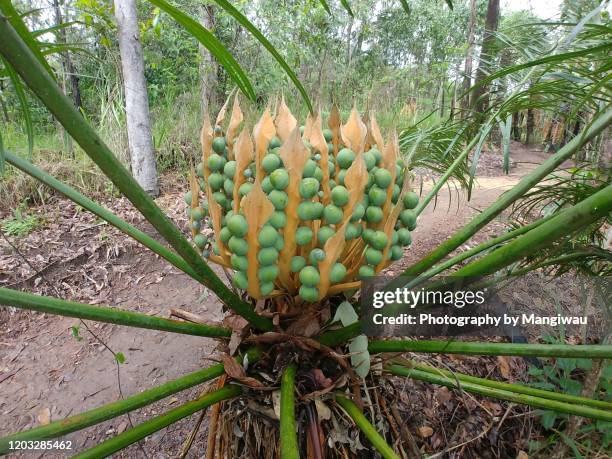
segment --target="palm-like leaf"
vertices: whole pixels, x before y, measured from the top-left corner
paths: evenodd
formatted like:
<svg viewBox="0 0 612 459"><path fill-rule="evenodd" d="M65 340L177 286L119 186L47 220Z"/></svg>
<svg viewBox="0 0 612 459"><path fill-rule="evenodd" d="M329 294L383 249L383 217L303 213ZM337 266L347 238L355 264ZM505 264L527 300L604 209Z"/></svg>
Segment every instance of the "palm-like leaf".
<svg viewBox="0 0 612 459"><path fill-rule="evenodd" d="M310 112L313 113L313 107L307 92L297 77L295 73L276 49L265 37L245 16L226 0L215 0L215 2L225 10L229 14L233 17L261 43L276 60L287 75L292 81L299 91Z"/></svg>
<svg viewBox="0 0 612 459"><path fill-rule="evenodd" d="M516 217L526 219L535 214L550 215L566 207L576 204L600 190L610 182L610 171L604 171L594 168L589 164L559 170L547 177L514 204L513 213Z"/></svg>
<svg viewBox="0 0 612 459"><path fill-rule="evenodd" d="M12 84L20 104L28 141L28 154L30 158L33 154L34 142L34 132L30 108L23 85L19 77L13 69L11 65L2 58L2 62ZM2 151L3 161L4 163L4 155Z"/></svg>
<svg viewBox="0 0 612 459"><path fill-rule="evenodd" d="M31 51L36 57L40 63L53 76L54 72L44 57L36 41L25 24L21 16L14 7L11 0L0 0L0 13L6 17L12 26Z"/></svg>
<svg viewBox="0 0 612 459"><path fill-rule="evenodd" d="M612 252L594 244L582 244L572 238L561 244L555 245L553 248L541 251L536 255L527 258L518 263L509 270L508 275L513 277L522 275L540 268L546 275L559 276L570 272L579 273L588 276L606 277L612 275Z"/></svg>
<svg viewBox="0 0 612 459"><path fill-rule="evenodd" d="M400 147L405 156L407 164L411 169L420 168L431 171L437 174L441 175L448 171L455 160L460 156L467 141L468 132L457 123L447 123L423 128L417 124L404 130L400 134ZM462 161L456 168L452 169L451 177L467 189L469 183L469 170L467 166L467 161Z"/></svg>
<svg viewBox="0 0 612 459"><path fill-rule="evenodd" d="M241 67L234 58L217 38L209 31L188 15L164 0L149 0L151 3L167 13L183 27L203 45L215 57L228 73L232 79L246 96L252 100L255 100L255 94L252 85L250 81Z"/></svg>
<svg viewBox="0 0 612 459"><path fill-rule="evenodd" d="M351 8L350 4L348 0L340 0L341 5L342 5L351 17L354 17L354 14Z"/></svg>
<svg viewBox="0 0 612 459"><path fill-rule="evenodd" d="M323 7L330 16L332 14L329 5L326 0L320 0L320 2Z"/></svg>
<svg viewBox="0 0 612 459"><path fill-rule="evenodd" d="M251 305L238 298L219 278L184 237L181 232L165 215L146 192L138 184L80 113L42 66L6 20L0 17L0 30L4 38L0 43L0 51L4 57L15 69L30 88L47 106L56 118L65 126L67 131L90 157L170 244L198 275L203 283L216 292L230 308L241 310L240 314L245 314L253 321L260 324L265 330L273 327L271 321L256 314Z"/></svg>
<svg viewBox="0 0 612 459"><path fill-rule="evenodd" d="M584 227L577 233L560 243L526 258L511 269L510 274L516 276L542 267L548 274L560 275L570 271L581 272L588 275L605 276L612 272L612 251L605 249L606 229L612 222L612 217L608 216L595 223ZM533 190L523 196L513 207L513 215L519 218L526 219L541 215L552 216L602 190L609 182L609 171L602 171L589 165L560 170L535 186Z"/></svg>

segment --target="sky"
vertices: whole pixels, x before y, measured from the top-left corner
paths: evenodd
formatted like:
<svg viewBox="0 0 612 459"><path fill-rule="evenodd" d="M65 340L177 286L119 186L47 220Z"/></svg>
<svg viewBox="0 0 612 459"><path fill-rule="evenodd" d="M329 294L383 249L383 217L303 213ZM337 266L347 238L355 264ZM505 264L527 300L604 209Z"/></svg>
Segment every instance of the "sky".
<svg viewBox="0 0 612 459"><path fill-rule="evenodd" d="M558 16L562 0L502 0L501 5L503 11L511 11L530 10L537 16L542 19L550 19Z"/></svg>

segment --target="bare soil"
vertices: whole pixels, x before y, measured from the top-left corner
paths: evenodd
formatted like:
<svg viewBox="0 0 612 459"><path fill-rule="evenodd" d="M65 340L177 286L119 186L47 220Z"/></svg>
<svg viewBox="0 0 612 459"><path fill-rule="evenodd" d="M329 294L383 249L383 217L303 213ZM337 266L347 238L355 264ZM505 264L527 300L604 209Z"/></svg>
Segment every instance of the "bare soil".
<svg viewBox="0 0 612 459"><path fill-rule="evenodd" d="M0 436L66 417L136 393L210 365L214 361L216 342L210 339L87 322L96 339L78 320L2 307L0 313ZM0 241L0 285L95 304L105 304L168 318L170 308L181 308L219 322L223 316L220 303L209 291L159 258L62 198L56 198L35 210L45 223L27 237L9 239L37 270L32 269L4 240ZM526 448L534 420L506 404L464 395L451 403L449 390L410 382L403 402L411 404L414 414L406 419L408 427L426 451L440 451L474 437L508 434L495 430L514 426L507 447L514 451ZM462 226L475 214L494 201L547 156L543 153L526 150L521 144L512 144L513 166L509 175L503 175L496 165L479 179L470 202L462 195L442 192L435 206L431 205L422 215L413 236L414 244L389 272L398 273ZM191 399L204 389L200 386L131 413L131 420L124 416L69 435L64 439L72 441L72 454L94 445L128 428ZM151 457L176 457L195 423L196 414L151 436L121 453L122 457ZM525 375L525 362L513 359L455 357L444 361L470 367L478 373L512 380ZM157 201L181 227L185 227L182 195L186 187L182 177L164 178L163 196ZM150 230L124 199L116 199L105 204L141 228ZM206 430L204 424L188 457L201 457L205 450ZM469 244L480 242L500 230L502 224L494 221ZM71 454L37 452L14 454L10 457L63 457ZM500 442L491 439L488 444L494 445L485 456L509 457L499 449ZM125 355L125 363L118 365L106 346ZM79 338L73 337L73 327L79 327ZM499 158L490 153L488 157L499 163ZM444 424L435 419L451 419Z"/></svg>

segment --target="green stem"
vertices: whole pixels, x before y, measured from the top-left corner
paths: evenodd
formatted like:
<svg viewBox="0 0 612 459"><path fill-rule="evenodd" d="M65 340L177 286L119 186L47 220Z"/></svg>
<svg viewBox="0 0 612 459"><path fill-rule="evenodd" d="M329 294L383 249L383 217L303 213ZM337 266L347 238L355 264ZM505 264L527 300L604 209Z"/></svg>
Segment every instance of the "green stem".
<svg viewBox="0 0 612 459"><path fill-rule="evenodd" d="M143 423L121 434L102 443L79 454L73 457L81 459L98 459L106 457L146 437L151 434L160 430L186 417L221 401L239 396L242 392L241 386L228 385L227 386L207 394L195 400L186 403L164 414Z"/></svg>
<svg viewBox="0 0 612 459"><path fill-rule="evenodd" d="M335 330L331 330L324 333L318 337L319 342L324 345L330 347L338 346L359 335L362 333L361 322L359 321L348 326L340 328Z"/></svg>
<svg viewBox="0 0 612 459"><path fill-rule="evenodd" d="M527 233L477 260L470 263L452 274L457 277L482 276L491 274L506 266L507 266L544 247L551 245L555 240L568 235L608 215L612 210L612 184L611 184L570 208L566 209Z"/></svg>
<svg viewBox="0 0 612 459"><path fill-rule="evenodd" d="M468 382L521 394L530 395L547 399L576 404L612 411L612 403L594 399L534 388L518 384L505 383L484 378L481 378L465 374L434 367L417 362L411 362L416 369L434 374L439 374L450 379L456 379L462 382Z"/></svg>
<svg viewBox="0 0 612 459"><path fill-rule="evenodd" d="M408 283L404 288L411 288L418 284L467 259L472 257L501 243L514 238L523 234L538 226L545 221L552 217L548 217L538 220L532 223L515 229L490 240L486 241L439 264L426 271L413 280Z"/></svg>
<svg viewBox="0 0 612 459"><path fill-rule="evenodd" d="M384 459L399 459L399 457L387 443L381 435L376 431L374 427L367 419L358 407L350 400L340 395L336 395L335 400L348 414Z"/></svg>
<svg viewBox="0 0 612 459"><path fill-rule="evenodd" d="M469 142L462 152L448 168L435 184L433 188L428 193L419 203L415 209L416 215L420 215L425 208L438 193L447 181L452 175L457 167L464 161L471 151L474 146L478 143L479 137L475 137L472 141Z"/></svg>
<svg viewBox="0 0 612 459"><path fill-rule="evenodd" d="M296 364L290 364L284 372L281 381L280 418L280 437L281 459L299 459L299 447L297 439L297 427L295 417L295 377L297 369Z"/></svg>
<svg viewBox="0 0 612 459"><path fill-rule="evenodd" d="M205 337L231 337L231 330L224 328L195 323L172 320L151 316L145 314L102 306L95 306L32 294L0 287L0 304L14 307L70 317L92 320L120 325L151 329Z"/></svg>
<svg viewBox="0 0 612 459"><path fill-rule="evenodd" d="M562 402L524 394L519 394L504 390L485 386L462 380L458 381L453 378L434 374L416 369L411 369L398 365L392 365L386 368L392 374L398 376L402 376L424 381L489 397L513 402L538 408L576 415L599 420L612 421L612 411L607 411L585 406Z"/></svg>
<svg viewBox="0 0 612 459"><path fill-rule="evenodd" d="M158 207L150 196L144 191L84 118L78 110L36 58L28 47L18 35L5 17L0 17L0 52L19 74L28 86L39 98L72 137L118 188L176 251L198 274L202 283L216 293L222 302L249 321L255 327L270 331L273 327L272 321L256 314L250 304L243 301L226 286L177 228Z"/></svg>
<svg viewBox="0 0 612 459"><path fill-rule="evenodd" d="M493 355L570 358L612 359L612 345L580 345L503 343L481 342L440 341L430 340L375 340L369 342L368 349L370 353L401 352L414 352L471 355Z"/></svg>
<svg viewBox="0 0 612 459"><path fill-rule="evenodd" d="M224 373L224 364L218 364L209 368L200 370L122 400L117 401L46 425L10 435L0 439L0 455L9 452L9 442L14 441L43 440L56 438L88 427L119 416L155 402L164 398L220 376ZM250 363L254 363L261 358L261 352L256 349L250 349L247 354ZM238 362L242 363L242 357L237 357Z"/></svg>
<svg viewBox="0 0 612 459"><path fill-rule="evenodd" d="M201 279L194 270L180 257L166 247L150 236L134 227L110 211L80 193L71 187L61 182L24 159L5 151L5 157L7 162L41 182L59 192L74 202L106 221L165 259L173 265L198 281Z"/></svg>
<svg viewBox="0 0 612 459"><path fill-rule="evenodd" d="M575 252L566 255L562 255L548 259L536 264L530 265L520 269L510 271L510 272L506 278L522 276L534 270L572 261L577 260L585 260L586 258L597 254L597 252L590 250L583 250ZM610 262L610 255L608 252L602 251L602 255L606 256Z"/></svg>
<svg viewBox="0 0 612 459"><path fill-rule="evenodd" d="M602 114L589 126L562 148L520 181L517 185L502 195L497 201L475 217L469 223L406 270L403 275L408 276L415 276L423 272L450 253L473 236L478 231L486 225L566 160L568 159L586 143L602 132L612 121L612 110L608 110Z"/></svg>
<svg viewBox="0 0 612 459"><path fill-rule="evenodd" d="M22 432L16 433L0 439L0 455L9 452L9 441L42 440L55 438L99 423L119 416L155 402L171 395L222 375L224 371L223 365L219 364L204 370L200 370L152 389L144 391L134 396L105 405L43 426Z"/></svg>

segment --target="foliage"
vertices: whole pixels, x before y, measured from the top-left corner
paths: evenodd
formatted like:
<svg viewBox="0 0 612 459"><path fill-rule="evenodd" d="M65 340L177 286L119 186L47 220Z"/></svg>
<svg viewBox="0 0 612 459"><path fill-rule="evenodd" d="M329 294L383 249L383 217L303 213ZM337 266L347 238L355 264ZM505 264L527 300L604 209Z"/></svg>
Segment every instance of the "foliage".
<svg viewBox="0 0 612 459"><path fill-rule="evenodd" d="M574 359L559 358L544 361L541 366L530 366L528 371L532 381L530 385L542 389L556 391L576 395L582 395L584 388L584 380L589 372L593 370L593 362L588 359L572 358ZM582 437L587 436L587 438L579 441L569 438L563 434L563 429L567 427L570 416L553 411L545 410L540 412L539 417L543 427L552 432L552 437L547 439L545 443L537 442L532 443L531 448L540 451L553 441L558 436L561 441L568 442L574 451L575 456L579 457L578 449L591 449L600 441L603 448L607 450L612 442L612 432L610 428L610 422L601 420L595 423L581 426L579 433ZM604 360L600 377L594 389L601 400L612 401L612 365ZM545 342L556 343L560 342L558 337L549 336L544 338ZM591 436L591 433L600 436L600 440Z"/></svg>
<svg viewBox="0 0 612 459"><path fill-rule="evenodd" d="M21 205L13 210L13 216L3 220L1 226L4 233L9 236L24 236L32 232L40 226L40 219L35 215L25 213L25 205Z"/></svg>

